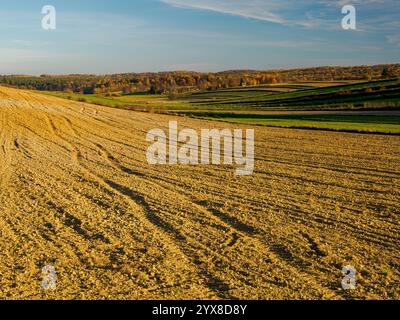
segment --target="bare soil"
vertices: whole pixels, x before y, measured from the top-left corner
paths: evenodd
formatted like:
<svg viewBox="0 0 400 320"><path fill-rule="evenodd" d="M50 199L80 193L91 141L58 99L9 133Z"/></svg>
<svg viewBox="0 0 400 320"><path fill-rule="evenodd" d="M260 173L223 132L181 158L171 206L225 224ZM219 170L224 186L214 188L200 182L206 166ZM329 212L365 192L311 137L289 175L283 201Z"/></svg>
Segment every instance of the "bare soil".
<svg viewBox="0 0 400 320"><path fill-rule="evenodd" d="M5 299L377 299L399 299L400 275L400 137L256 127L256 170L252 176L236 177L231 166L150 166L146 160L146 132L155 127L164 128L177 117L120 110L64 100L20 90L0 87L0 298ZM178 121L180 128L247 128L243 126L181 117ZM342 267L350 264L357 269L357 288L347 292L341 288ZM41 268L46 265L53 265L58 273L56 290L43 290Z"/></svg>

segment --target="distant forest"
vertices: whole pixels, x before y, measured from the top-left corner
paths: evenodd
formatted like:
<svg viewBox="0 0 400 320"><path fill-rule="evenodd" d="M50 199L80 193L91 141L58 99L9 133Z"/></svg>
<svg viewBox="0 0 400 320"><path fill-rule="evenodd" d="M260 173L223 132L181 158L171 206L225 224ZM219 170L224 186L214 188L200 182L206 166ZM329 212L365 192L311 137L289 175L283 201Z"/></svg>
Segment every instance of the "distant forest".
<svg viewBox="0 0 400 320"><path fill-rule="evenodd" d="M206 73L182 71L153 73L134 73L107 75L43 75L39 76L9 75L0 76L0 84L19 88L52 91L59 91L89 94L97 94L119 92L126 94L141 93L145 92L150 94L165 93L169 94L180 93L197 90L212 90L226 88L267 85L278 83L286 83L314 81L368 80L386 79L400 77L400 64L385 64L387 65L344 67L322 67L286 70L255 71L251 70L237 70L214 73Z"/></svg>

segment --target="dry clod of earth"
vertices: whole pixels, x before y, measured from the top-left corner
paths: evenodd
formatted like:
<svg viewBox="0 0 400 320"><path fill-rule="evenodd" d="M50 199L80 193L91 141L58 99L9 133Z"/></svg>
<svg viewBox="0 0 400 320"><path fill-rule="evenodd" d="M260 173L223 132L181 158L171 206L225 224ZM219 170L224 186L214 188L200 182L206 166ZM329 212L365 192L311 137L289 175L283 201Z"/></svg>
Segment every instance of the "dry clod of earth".
<svg viewBox="0 0 400 320"><path fill-rule="evenodd" d="M68 101L16 89L0 88L0 298L93 299L230 299L300 299L399 298L400 276L400 224L400 138L396 137L284 129L256 128L256 170L252 176L234 177L234 168L215 166L150 166L146 160L146 132L155 127L166 128L172 117L153 114L136 113ZM351 264L357 271L357 288L349 291L341 289L342 267ZM237 126L180 117L178 126L198 129L225 126L232 128ZM42 268L46 265L55 266L57 281L55 290L43 290L42 285Z"/></svg>

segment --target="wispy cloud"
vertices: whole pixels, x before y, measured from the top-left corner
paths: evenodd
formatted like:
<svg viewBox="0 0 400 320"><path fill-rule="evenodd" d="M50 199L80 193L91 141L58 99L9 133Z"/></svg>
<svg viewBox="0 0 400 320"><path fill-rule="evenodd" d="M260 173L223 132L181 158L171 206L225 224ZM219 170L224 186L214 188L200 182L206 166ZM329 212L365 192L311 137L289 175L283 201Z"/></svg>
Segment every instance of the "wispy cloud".
<svg viewBox="0 0 400 320"><path fill-rule="evenodd" d="M179 8L205 10L227 14L274 23L290 26L301 26L309 28L332 29L337 29L337 21L341 13L340 8L347 4L352 4L364 11L376 12L377 9L381 9L389 16L390 13L399 10L399 0L338 0L299 0L293 1L271 0L158 0L164 3ZM379 17L382 19L382 12Z"/></svg>
<svg viewBox="0 0 400 320"><path fill-rule="evenodd" d="M285 24L290 23L283 16L275 12L273 12L282 7L282 2L274 0L268 2L266 6L266 2L261 0L234 1L224 0L220 1L210 0L160 0L160 1L175 7L206 10L228 14L270 22Z"/></svg>

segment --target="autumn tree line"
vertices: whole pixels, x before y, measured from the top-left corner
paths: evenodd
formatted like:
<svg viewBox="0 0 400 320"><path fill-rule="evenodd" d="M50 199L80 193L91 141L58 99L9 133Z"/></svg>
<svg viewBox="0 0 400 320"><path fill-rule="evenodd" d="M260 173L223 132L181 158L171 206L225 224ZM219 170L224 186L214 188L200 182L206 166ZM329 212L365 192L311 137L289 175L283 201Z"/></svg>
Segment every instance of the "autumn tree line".
<svg viewBox="0 0 400 320"><path fill-rule="evenodd" d="M161 93L180 93L197 90L211 90L240 87L247 87L283 83L289 83L313 81L372 80L400 78L400 64L385 65L348 67L324 67L282 70L257 71L251 70L237 70L212 73L206 73L182 71L153 73L134 73L107 75L44 75L38 76L16 75L6 75L0 76L0 84L26 89L53 91L59 91L88 94L104 94L116 92L121 92L125 94L142 93L156 94Z"/></svg>

